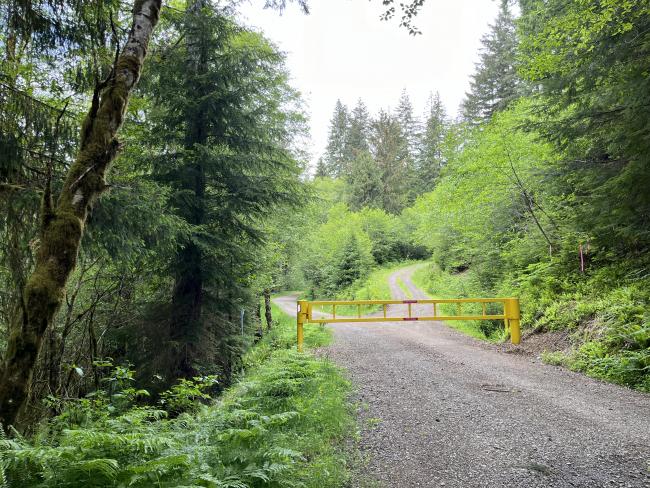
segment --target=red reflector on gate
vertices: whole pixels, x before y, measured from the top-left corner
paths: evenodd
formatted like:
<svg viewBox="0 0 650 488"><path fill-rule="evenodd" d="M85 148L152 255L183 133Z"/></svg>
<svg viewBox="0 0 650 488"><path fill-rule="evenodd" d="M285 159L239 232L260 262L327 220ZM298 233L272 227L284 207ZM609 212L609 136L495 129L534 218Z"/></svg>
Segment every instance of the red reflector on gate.
<svg viewBox="0 0 650 488"><path fill-rule="evenodd" d="M416 321L420 319L418 317L414 317L408 318L410 317L406 317L401 320L406 321Z"/></svg>
<svg viewBox="0 0 650 488"><path fill-rule="evenodd" d="M407 304L412 303L410 304L414 303L418 303L418 301L416 300L403 300L402 303Z"/></svg>

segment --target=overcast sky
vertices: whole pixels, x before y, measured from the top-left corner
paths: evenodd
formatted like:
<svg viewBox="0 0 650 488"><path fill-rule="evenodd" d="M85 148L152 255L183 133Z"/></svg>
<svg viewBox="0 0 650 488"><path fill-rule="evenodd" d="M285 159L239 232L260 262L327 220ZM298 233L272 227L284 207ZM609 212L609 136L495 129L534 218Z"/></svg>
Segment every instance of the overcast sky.
<svg viewBox="0 0 650 488"><path fill-rule="evenodd" d="M245 22L260 29L287 54L287 63L292 76L292 85L303 93L310 116L312 157L314 162L323 153L327 139L327 130L336 100L340 99L351 109L361 97L374 115L381 108L394 108L402 90L406 89L418 112L422 111L430 92L438 91L449 113L454 117L469 85L469 79L478 58L480 39L497 15L498 3L493 0L427 0L416 22L423 35L410 36L406 30L398 27L398 20L383 22L378 19L382 9L381 0L310 0L311 14L306 16L293 4L281 15L277 12L262 9L263 0L253 0L250 5L243 5L240 11Z"/></svg>

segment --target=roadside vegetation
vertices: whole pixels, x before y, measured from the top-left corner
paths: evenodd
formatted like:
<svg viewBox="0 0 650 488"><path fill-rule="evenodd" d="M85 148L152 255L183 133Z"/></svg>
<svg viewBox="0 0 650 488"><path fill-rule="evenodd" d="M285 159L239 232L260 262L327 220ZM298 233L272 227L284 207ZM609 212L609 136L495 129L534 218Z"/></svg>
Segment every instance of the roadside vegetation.
<svg viewBox="0 0 650 488"><path fill-rule="evenodd" d="M334 297L328 297L327 300L386 300L392 298L389 282L390 275L396 271L410 264L415 261L402 261L404 262L391 263L379 266L367 272L367 275L360 278L355 281L349 286L338 291ZM356 315L359 309L358 306L337 306L337 315ZM360 309L362 313L370 313L381 309L381 307L370 305L362 305ZM323 306L318 309L324 312L331 313L333 307L329 306ZM408 292L405 286L402 282L398 282L398 285Z"/></svg>
<svg viewBox="0 0 650 488"><path fill-rule="evenodd" d="M215 377L203 377L185 380L162 394L156 404L144 407L137 399L148 395L147 391L135 389L133 370L106 364L107 373L100 389L79 400L67 403L62 413L39 425L31 440L20 436L0 439L0 479L6 487L95 487L208 486L233 487L298 486L320 488L344 486L349 477L345 441L357 430L348 399L350 386L338 368L325 359L295 352L295 320L275 308L273 328L242 358L242 369L233 385L223 390L217 400L210 395L220 390ZM331 340L331 332L321 326L306 328L305 343L306 348L324 346Z"/></svg>
<svg viewBox="0 0 650 488"><path fill-rule="evenodd" d="M426 293L431 298L461 298L486 297L485 291L472 284L470 274L466 272L452 274L441 270L439 266L433 262L428 262L413 273L412 278L413 283ZM503 321L448 321L446 325L478 339L499 342L506 338ZM453 304L442 304L438 306L439 314L448 313L452 315L457 313ZM463 313L475 312L481 315L482 311L481 306L473 304L464 304ZM493 311L488 307L487 313ZM500 313L502 309L493 310ZM492 303L487 306L497 306Z"/></svg>

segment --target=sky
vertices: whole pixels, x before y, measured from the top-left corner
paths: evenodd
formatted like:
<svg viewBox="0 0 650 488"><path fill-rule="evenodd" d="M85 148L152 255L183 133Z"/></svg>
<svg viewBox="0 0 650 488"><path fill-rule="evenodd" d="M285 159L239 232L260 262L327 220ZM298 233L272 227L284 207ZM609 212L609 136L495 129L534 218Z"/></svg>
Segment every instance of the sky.
<svg viewBox="0 0 650 488"><path fill-rule="evenodd" d="M466 91L479 56L480 40L496 17L499 3L493 0L427 0L415 22L422 35L410 36L406 29L399 27L399 20L380 21L379 17L383 10L380 0L310 0L310 15L304 15L294 3L282 13L263 9L264 0L254 0L240 7L241 19L249 25L258 28L287 54L287 65L292 77L291 84L302 93L309 117L311 137L310 150L313 165L325 149L329 124L337 98L352 109L361 97L373 115L381 108L394 108L404 88L411 98L417 113L422 113L430 93L438 91L450 115L455 116Z"/></svg>

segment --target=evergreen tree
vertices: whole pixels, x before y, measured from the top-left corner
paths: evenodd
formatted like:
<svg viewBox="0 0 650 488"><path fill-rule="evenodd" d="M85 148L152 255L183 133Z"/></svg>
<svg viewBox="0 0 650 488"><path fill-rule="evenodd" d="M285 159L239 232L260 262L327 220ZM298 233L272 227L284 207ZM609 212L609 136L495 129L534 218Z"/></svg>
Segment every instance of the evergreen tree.
<svg viewBox="0 0 650 488"><path fill-rule="evenodd" d="M348 143L350 124L350 116L347 107L339 100L337 100L332 118L330 122L328 141L324 158L329 176L338 177L344 174L348 161L349 163Z"/></svg>
<svg viewBox="0 0 650 488"><path fill-rule="evenodd" d="M196 0L185 14L177 13L174 21L179 32L184 33L185 46L176 48L152 67L155 84L149 88L157 97L151 116L157 178L172 189L171 205L187 225L188 233L179 243L169 266L173 276L167 344L164 355L152 347L147 363L165 375L168 382L212 370L228 379L234 362L242 350L238 333L240 309L251 306L255 298L251 292L250 281L258 247L264 239L263 220L281 206L297 202L301 197L298 175L300 169L290 147L300 128L301 115L288 107L296 103L296 95L288 86L282 56L260 35L237 26L206 0Z"/></svg>
<svg viewBox="0 0 650 488"><path fill-rule="evenodd" d="M493 113L503 110L520 96L522 84L515 67L518 42L516 32L515 20L509 5L512 0L501 0L500 10L496 22L492 25L489 33L482 38L482 48L480 56L480 61L476 66L476 71L472 78L470 92L466 94L466 98L461 107L463 118L473 124L479 124L489 119Z"/></svg>
<svg viewBox="0 0 650 488"><path fill-rule="evenodd" d="M352 161L362 153L369 151L370 123L370 116L368 110L363 101L359 99L357 104L353 110L351 115L348 135L347 140L347 157Z"/></svg>
<svg viewBox="0 0 650 488"><path fill-rule="evenodd" d="M403 90L401 95L395 112L395 116L399 124L405 149L403 164L403 185L406 190L406 203L408 204L414 201L418 193L417 168L417 155L420 150L421 128L420 122L414 113L413 105L406 91L407 90Z"/></svg>
<svg viewBox="0 0 650 488"><path fill-rule="evenodd" d="M409 96L405 89L401 93L395 113L395 115L400 125L403 137L406 141L410 163L414 162L418 151L421 127L418 118L415 116L413 106Z"/></svg>
<svg viewBox="0 0 650 488"><path fill-rule="evenodd" d="M349 192L348 202L353 210L357 210L366 207L382 207L382 177L380 169L368 151L358 153L357 157L351 162L349 174L347 178L348 182Z"/></svg>
<svg viewBox="0 0 650 488"><path fill-rule="evenodd" d="M340 260L336 269L336 276L334 284L338 290L342 289L350 285L360 278L365 270L363 258L356 235L352 232L349 236L341 252Z"/></svg>
<svg viewBox="0 0 650 488"><path fill-rule="evenodd" d="M327 167L322 156L318 160L315 173L315 177L325 177L329 176L328 168Z"/></svg>
<svg viewBox="0 0 650 488"><path fill-rule="evenodd" d="M397 118L382 110L373 124L373 132L371 142L372 154L381 173L382 191L382 208L388 212L396 214L402 210L408 201L407 188L409 181L409 163L408 144L404 136L400 123Z"/></svg>
<svg viewBox="0 0 650 488"><path fill-rule="evenodd" d="M434 95L430 95L427 106L425 127L422 136L418 155L417 166L417 178L416 182L420 194L432 190L436 180L444 164L443 149L443 144L447 128L447 118L445 109L438 92Z"/></svg>

